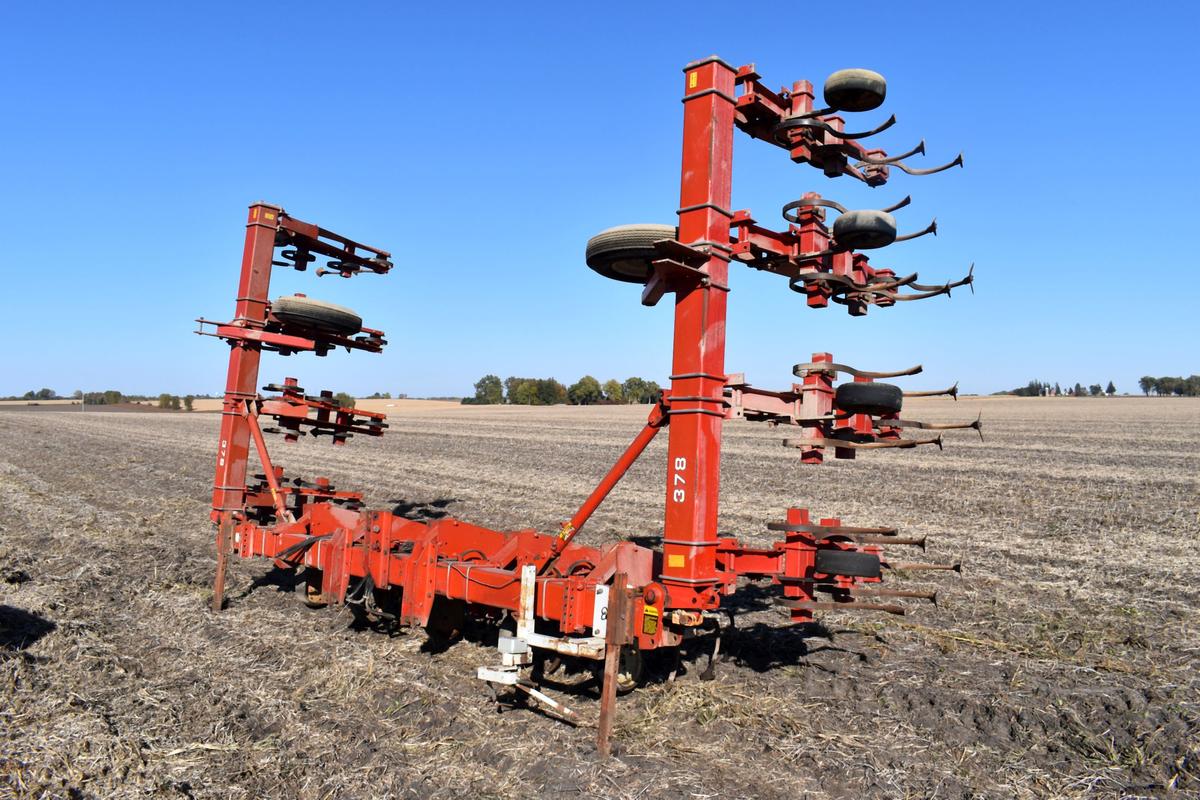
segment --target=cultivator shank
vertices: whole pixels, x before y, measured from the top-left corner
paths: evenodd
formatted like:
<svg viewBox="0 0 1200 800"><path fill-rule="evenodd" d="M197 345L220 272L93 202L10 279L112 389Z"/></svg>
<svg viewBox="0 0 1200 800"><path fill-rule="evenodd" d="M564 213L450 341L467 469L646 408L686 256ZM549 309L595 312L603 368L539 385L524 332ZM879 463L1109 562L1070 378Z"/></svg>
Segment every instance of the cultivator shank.
<svg viewBox="0 0 1200 800"><path fill-rule="evenodd" d="M330 391L310 396L292 379L258 388L261 352L326 354L337 348L380 353L387 340L348 309L297 295L269 300L273 268L305 269L323 257L317 276L385 275L392 267L389 254L289 216L277 206L251 205L234 319L221 324L202 319L200 332L226 340L231 352L212 497L219 555L213 607L221 608L227 555L272 558L278 567L304 570L310 604L348 604L375 622L453 630L465 614L512 622L499 635L499 665L480 667L479 678L522 692L559 715L579 721L575 713L543 692L535 681L535 654L591 662L602 677L601 743L606 746L615 690L636 681L640 651L679 646L684 638L717 629L715 611L750 580L779 587L778 602L792 622L808 622L819 609L904 613L903 599L936 601L936 592L882 586L885 573L949 566L895 561L883 548L926 546L925 537L902 536L894 527L843 525L839 518L812 519L807 508L788 508L783 520L766 525L773 542L749 544L717 530L722 428L729 419L788 427L783 442L805 463L819 464L827 452L847 460L862 450L943 445L940 431L982 423L927 423L900 416L904 397L957 394L957 389L905 392L881 379L916 375L922 368L873 373L838 363L825 351L794 367L797 382L779 391L760 389L725 368L725 330L731 266L741 264L783 276L816 309L837 301L857 316L875 307L946 294L974 278L929 285L870 264L864 251L937 231L934 223L910 235L898 235L892 212L910 204L907 198L881 211L853 211L811 192L784 207L785 230L763 228L747 210L730 211L734 132L738 130L787 151L792 161L877 186L886 183L893 167L909 174L930 174L962 163L961 158L929 171L910 168L903 160L924 152L924 143L899 157L861 145L862 139L891 127L895 117L865 133L847 133L842 114L873 110L884 101L884 79L863 69L835 73L825 84L826 109L815 109L813 86L804 80L776 93L763 86L752 66L736 69L713 56L685 68L684 137L677 233L668 225L613 228L589 242L587 264L608 277L643 284L642 303L653 306L674 295L674 337L671 384L652 405L644 428L576 512L553 532L491 530L451 518L412 520L395 511L367 509L359 493L336 489L327 478L288 477L269 454L264 434L278 433L290 444L306 433L342 444L355 435L383 435L384 415L339 405ZM600 548L577 544L576 535L649 443L665 428L668 432L665 519L659 550L624 541ZM252 448L263 471L249 480L247 473ZM940 432L910 438L905 429Z"/></svg>

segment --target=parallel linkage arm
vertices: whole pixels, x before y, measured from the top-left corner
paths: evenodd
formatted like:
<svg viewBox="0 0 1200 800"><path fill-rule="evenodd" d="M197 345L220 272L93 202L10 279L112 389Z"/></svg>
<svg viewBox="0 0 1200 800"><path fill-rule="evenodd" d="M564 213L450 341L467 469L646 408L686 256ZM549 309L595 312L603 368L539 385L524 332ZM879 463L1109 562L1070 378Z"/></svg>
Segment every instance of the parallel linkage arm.
<svg viewBox="0 0 1200 800"><path fill-rule="evenodd" d="M849 165L849 160L876 161L886 158L886 152L880 149L867 150L853 139L880 132L895 122L894 117L874 130L861 134L844 134L842 118L831 113L832 109L819 110L814 114L814 93L812 83L806 80L796 81L790 90L772 91L760 82L760 76L751 64L738 69L736 83L744 89L737 99L737 126L748 135L787 150L791 159L798 163L811 163L831 176L849 175L871 186L883 185L888 179L888 165L866 163L860 169ZM788 120L803 121L807 123L789 128L783 124Z"/></svg>
<svg viewBox="0 0 1200 800"><path fill-rule="evenodd" d="M386 274L393 266L389 252L363 244L313 224L301 221L281 212L276 246L292 246L295 254L283 254L289 260L272 262L277 266L293 266L302 272L313 259L306 254L316 253L331 258L326 269L316 271L319 276L325 274L339 274L343 277L350 277L364 269L379 274Z"/></svg>

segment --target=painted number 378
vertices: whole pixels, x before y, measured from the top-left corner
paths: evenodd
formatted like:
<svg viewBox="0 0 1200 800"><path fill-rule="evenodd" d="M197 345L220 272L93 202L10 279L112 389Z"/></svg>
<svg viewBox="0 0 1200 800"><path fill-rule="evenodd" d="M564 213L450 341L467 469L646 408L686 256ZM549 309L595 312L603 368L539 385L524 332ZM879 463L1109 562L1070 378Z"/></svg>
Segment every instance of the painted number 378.
<svg viewBox="0 0 1200 800"><path fill-rule="evenodd" d="M687 459L684 457L678 457L673 460L672 483L673 488L672 495L672 500L676 503L681 503L685 502L686 496L686 480L683 474L687 467Z"/></svg>

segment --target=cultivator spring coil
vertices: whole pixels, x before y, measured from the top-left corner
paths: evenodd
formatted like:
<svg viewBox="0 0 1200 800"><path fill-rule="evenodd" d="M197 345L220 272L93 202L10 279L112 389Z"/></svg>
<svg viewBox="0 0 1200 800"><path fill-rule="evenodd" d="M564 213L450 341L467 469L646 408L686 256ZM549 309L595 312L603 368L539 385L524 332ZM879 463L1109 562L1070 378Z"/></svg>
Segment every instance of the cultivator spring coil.
<svg viewBox="0 0 1200 800"><path fill-rule="evenodd" d="M547 665L567 657L592 662L602 677L599 747L606 753L616 690L636 684L642 651L677 647L688 637L719 632L717 609L749 579L780 586L779 602L791 622L806 622L823 609L904 613L900 599L936 600L936 592L882 587L885 571L958 570L959 566L894 561L883 547L926 545L889 527L855 527L793 507L766 529L783 538L759 548L717 531L721 428L731 418L790 427L784 445L799 450L801 462L818 464L830 449L836 458L854 458L859 450L942 445L942 437L908 438L904 430L981 429L980 421L949 424L924 423L900 417L904 396L957 395L957 388L906 393L877 379L918 374L922 368L872 373L837 363L822 351L792 370L800 382L780 391L758 389L724 368L729 265L739 263L781 275L816 308L839 302L852 314L943 294L974 281L972 276L933 286L870 265L864 251L937 231L935 225L901 236L891 213L909 204L908 197L884 210L853 211L811 192L784 207L785 231L759 227L748 210L730 211L734 130L786 150L793 161L876 186L886 183L891 167L918 176L962 165L961 156L941 167L920 171L902 160L924 152L924 143L899 157L859 143L894 124L894 117L867 133L846 133L840 113L870 111L884 103L883 77L865 70L842 70L825 81L825 108L814 110L813 86L805 80L777 93L765 88L751 65L737 69L713 56L685 67L684 138L678 226L636 225L609 229L588 242L587 264L609 278L643 284L642 303L652 306L673 293L675 314L671 385L652 406L644 428L575 514L555 532L490 530L454 519L410 520L393 511L366 509L358 492L339 491L324 477L309 481L285 475L269 454L263 433L277 432L293 442L304 432L342 444L353 435L379 436L387 428L382 415L339 406L329 392L308 396L293 378L257 389L261 352L325 354L339 347L380 353L387 341L349 309L297 295L269 301L270 275L275 266L303 271L320 258L328 260L315 273L347 277L390 272L390 254L296 219L264 202L251 206L234 320L223 324L201 319L199 332L223 338L231 348L213 491L218 560L212 608L222 608L227 556L267 557L283 568L304 570L310 604L349 604L372 618L403 626L441 627L449 617L473 614L516 622L499 633L499 665L479 668L479 678L526 694L559 715L576 720L575 713L541 691L536 679ZM666 510L661 551L622 541L598 549L575 542L580 529L654 437L669 428ZM247 472L251 447L264 470L250 482ZM840 372L854 380L834 384Z"/></svg>

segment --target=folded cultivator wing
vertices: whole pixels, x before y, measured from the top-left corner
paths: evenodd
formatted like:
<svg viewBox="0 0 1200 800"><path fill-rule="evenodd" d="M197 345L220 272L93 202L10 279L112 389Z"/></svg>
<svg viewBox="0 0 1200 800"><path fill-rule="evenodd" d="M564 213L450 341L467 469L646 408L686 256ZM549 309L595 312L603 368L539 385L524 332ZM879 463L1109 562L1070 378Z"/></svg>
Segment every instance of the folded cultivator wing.
<svg viewBox="0 0 1200 800"><path fill-rule="evenodd" d="M926 544L888 527L854 527L795 508L766 528L780 536L771 546L750 546L717 530L721 429L729 418L785 426L784 442L804 463L820 463L826 454L853 459L859 450L942 445L941 434L906 437L905 430L980 429L980 421L934 425L901 417L904 396L956 394L958 388L910 393L877 379L917 374L921 367L889 373L856 370L821 352L792 370L799 381L780 391L758 389L724 367L729 268L738 263L784 276L813 308L839 302L853 315L970 286L974 276L935 285L871 265L863 252L936 231L936 225L902 236L891 213L909 204L908 197L884 210L851 210L812 192L783 207L784 230L762 228L747 210L730 210L734 130L785 150L793 161L876 186L886 183L893 168L918 176L962 165L961 156L935 169L913 169L903 160L924 152L924 143L898 157L860 143L895 123L894 117L868 133L846 133L841 113L871 111L884 103L884 78L866 70L842 70L825 81L824 108L815 108L813 88L806 80L778 92L764 88L752 66L736 69L715 56L686 66L681 194L678 225L628 225L606 230L587 243L586 264L606 277L644 285L641 302L651 306L673 294L675 314L671 385L652 407L644 428L575 514L556 531L495 531L450 518L422 522L363 506L361 494L336 489L327 479L288 477L269 454L264 434L329 436L336 446L355 435L379 436L386 428L383 415L339 406L329 391L310 396L291 378L258 388L261 352L326 354L339 347L380 353L387 340L347 308L297 295L269 300L270 276L276 266L301 270L323 258L316 275L384 275L392 269L390 254L296 219L264 202L251 206L234 320L219 324L202 319L200 332L229 342L230 358L212 497L218 559L213 608L222 608L228 555L270 558L281 568L304 570L310 604L350 604L358 613L397 625L438 627L446 616L468 614L507 621L498 635L499 664L479 668L480 679L519 691L571 719L575 714L540 690L537 679L567 658L593 663L602 680L599 747L606 752L615 692L637 685L643 651L677 647L688 637L719 634L717 610L750 579L780 586L779 602L791 622L807 622L821 608L905 613L902 598L937 600L934 592L886 588L881 583L887 570L955 569L959 566L895 561L883 548ZM577 533L652 439L665 427L669 434L662 548L654 550L625 540L599 549L576 543ZM252 447L263 472L247 475Z"/></svg>

